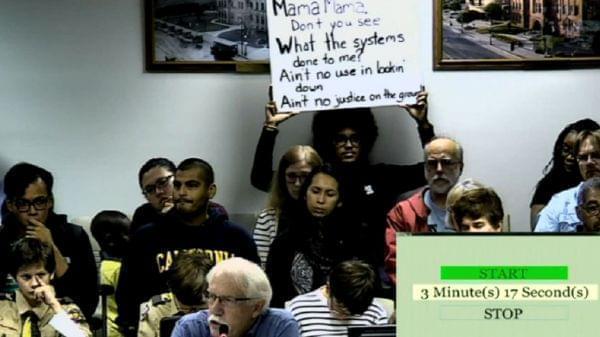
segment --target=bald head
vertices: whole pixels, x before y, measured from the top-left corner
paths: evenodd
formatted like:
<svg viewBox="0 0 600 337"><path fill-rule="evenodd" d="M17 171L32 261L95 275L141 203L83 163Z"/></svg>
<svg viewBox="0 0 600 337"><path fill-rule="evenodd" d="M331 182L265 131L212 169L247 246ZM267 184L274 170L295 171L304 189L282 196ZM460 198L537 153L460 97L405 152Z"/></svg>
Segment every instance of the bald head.
<svg viewBox="0 0 600 337"><path fill-rule="evenodd" d="M443 152L448 154L452 156L454 160L456 160L462 163L463 159L463 150L461 145L453 139L445 137L437 137L426 144L424 149L425 161L427 161L428 155L432 153L438 153Z"/></svg>
<svg viewBox="0 0 600 337"><path fill-rule="evenodd" d="M431 192L437 195L446 195L451 188L456 184L462 172L463 166L463 151L461 146L455 141L449 138L435 138L425 146L425 176L430 188Z"/></svg>

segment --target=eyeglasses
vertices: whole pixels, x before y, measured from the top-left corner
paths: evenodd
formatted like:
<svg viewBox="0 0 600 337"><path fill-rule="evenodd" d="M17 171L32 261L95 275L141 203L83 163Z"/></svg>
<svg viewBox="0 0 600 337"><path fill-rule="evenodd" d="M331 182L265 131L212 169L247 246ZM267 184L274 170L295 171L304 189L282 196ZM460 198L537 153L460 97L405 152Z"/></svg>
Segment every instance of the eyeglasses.
<svg viewBox="0 0 600 337"><path fill-rule="evenodd" d="M600 216L600 205L596 204L592 204L588 205L583 205L579 207L584 210L587 213L592 216Z"/></svg>
<svg viewBox="0 0 600 337"><path fill-rule="evenodd" d="M238 298L230 296L220 296L208 291L204 291L204 297L208 304L211 305L215 303L217 299L218 299L221 304L225 306L232 306L238 304L238 303L247 301L251 300L255 300L258 298L252 298L246 297Z"/></svg>
<svg viewBox="0 0 600 337"><path fill-rule="evenodd" d="M566 157L573 154L573 148L572 148L568 146L564 145L561 149L561 154L563 158L567 158Z"/></svg>
<svg viewBox="0 0 600 337"><path fill-rule="evenodd" d="M294 172L290 172L285 174L286 181L289 183L294 183L297 181L298 181L302 184L306 179L308 176L308 174L299 174Z"/></svg>
<svg viewBox="0 0 600 337"><path fill-rule="evenodd" d="M19 212L28 212L31 206L36 210L40 211L46 209L49 201L49 197L37 197L30 201L31 200L23 199L17 199L13 202L15 206Z"/></svg>
<svg viewBox="0 0 600 337"><path fill-rule="evenodd" d="M168 175L170 176L163 177L156 180L154 184L150 184L143 187L143 192L146 194L155 194L158 188L162 189L161 190L165 189L170 182L174 176L175 175Z"/></svg>
<svg viewBox="0 0 600 337"><path fill-rule="evenodd" d="M577 155L577 161L580 162L585 162L590 161L596 163L600 163L600 152L596 152L594 153L585 154L581 155Z"/></svg>
<svg viewBox="0 0 600 337"><path fill-rule="evenodd" d="M342 146L346 145L349 141L352 146L356 146L360 145L360 139L358 135L357 134L353 134L349 136L343 135L344 134L339 134L335 136L333 140L335 145L338 146Z"/></svg>
<svg viewBox="0 0 600 337"><path fill-rule="evenodd" d="M449 159L429 159L425 162L427 169L432 170L436 170L439 164L443 167L441 168L447 168L455 165L460 163L461 162Z"/></svg>

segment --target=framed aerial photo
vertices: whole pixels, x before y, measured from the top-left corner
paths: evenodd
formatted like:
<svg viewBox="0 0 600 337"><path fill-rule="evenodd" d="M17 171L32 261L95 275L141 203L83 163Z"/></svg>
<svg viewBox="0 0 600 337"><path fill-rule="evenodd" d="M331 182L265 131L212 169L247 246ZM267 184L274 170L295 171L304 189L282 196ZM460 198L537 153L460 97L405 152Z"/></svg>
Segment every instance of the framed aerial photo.
<svg viewBox="0 0 600 337"><path fill-rule="evenodd" d="M265 0L144 0L145 48L146 70L158 72L216 72L227 71L250 72L269 72L269 51Z"/></svg>
<svg viewBox="0 0 600 337"><path fill-rule="evenodd" d="M524 69L588 68L600 66L600 0L434 0L434 6L434 70Z"/></svg>

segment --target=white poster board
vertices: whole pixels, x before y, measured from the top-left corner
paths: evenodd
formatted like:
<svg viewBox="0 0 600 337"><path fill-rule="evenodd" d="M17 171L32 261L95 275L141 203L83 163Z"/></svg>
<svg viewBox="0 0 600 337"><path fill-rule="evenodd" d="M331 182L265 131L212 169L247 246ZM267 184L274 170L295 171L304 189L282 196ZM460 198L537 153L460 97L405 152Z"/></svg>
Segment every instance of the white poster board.
<svg viewBox="0 0 600 337"><path fill-rule="evenodd" d="M419 2L413 0L267 0L271 72L274 99L280 111L299 111L367 107L413 103L422 83L420 59Z"/></svg>

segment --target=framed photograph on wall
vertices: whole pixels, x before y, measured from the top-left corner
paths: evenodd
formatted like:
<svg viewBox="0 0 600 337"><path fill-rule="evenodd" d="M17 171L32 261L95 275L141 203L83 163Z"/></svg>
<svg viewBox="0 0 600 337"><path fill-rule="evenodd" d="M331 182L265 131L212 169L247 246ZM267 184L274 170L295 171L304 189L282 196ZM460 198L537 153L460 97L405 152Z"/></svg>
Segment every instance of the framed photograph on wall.
<svg viewBox="0 0 600 337"><path fill-rule="evenodd" d="M434 70L526 69L581 68L600 66L600 0L434 0Z"/></svg>
<svg viewBox="0 0 600 337"><path fill-rule="evenodd" d="M213 72L228 71L251 72L269 72L269 52L265 0L144 0L145 48L146 70L160 72Z"/></svg>

